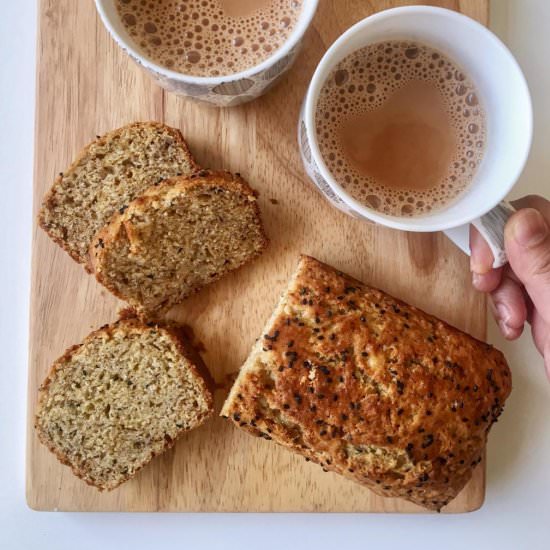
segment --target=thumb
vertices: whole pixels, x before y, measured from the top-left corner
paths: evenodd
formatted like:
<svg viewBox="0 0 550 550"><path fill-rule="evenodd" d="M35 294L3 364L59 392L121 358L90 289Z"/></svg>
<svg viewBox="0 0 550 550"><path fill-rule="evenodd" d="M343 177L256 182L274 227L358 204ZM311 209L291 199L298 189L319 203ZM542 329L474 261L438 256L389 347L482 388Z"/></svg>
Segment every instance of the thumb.
<svg viewBox="0 0 550 550"><path fill-rule="evenodd" d="M546 323L550 323L550 228L548 223L538 210L531 208L525 208L514 214L507 223L505 230L505 248L511 268L523 284L537 310Z"/></svg>

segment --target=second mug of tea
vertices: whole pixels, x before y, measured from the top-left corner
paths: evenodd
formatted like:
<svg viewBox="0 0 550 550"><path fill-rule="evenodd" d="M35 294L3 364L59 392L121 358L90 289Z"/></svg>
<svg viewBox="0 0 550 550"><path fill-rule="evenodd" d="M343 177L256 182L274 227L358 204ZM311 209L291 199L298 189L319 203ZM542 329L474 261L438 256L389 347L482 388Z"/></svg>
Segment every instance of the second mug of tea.
<svg viewBox="0 0 550 550"><path fill-rule="evenodd" d="M531 102L526 82L515 60L503 44L486 28L468 17L446 9L424 6L391 9L375 14L352 27L331 46L317 67L302 107L299 126L299 140L302 157L307 173L320 192L337 208L352 216L406 231L445 231L459 247L469 253L468 224L473 223L482 233L493 251L496 266L506 262L503 246L503 226L513 209L502 201L521 173L530 148L532 129Z"/></svg>
<svg viewBox="0 0 550 550"><path fill-rule="evenodd" d="M169 91L199 101L219 106L235 106L255 99L270 89L294 63L303 39L317 9L318 0L193 0L156 0L152 2L137 0L96 0L96 7L103 23L119 46L137 63L152 76L159 85Z"/></svg>

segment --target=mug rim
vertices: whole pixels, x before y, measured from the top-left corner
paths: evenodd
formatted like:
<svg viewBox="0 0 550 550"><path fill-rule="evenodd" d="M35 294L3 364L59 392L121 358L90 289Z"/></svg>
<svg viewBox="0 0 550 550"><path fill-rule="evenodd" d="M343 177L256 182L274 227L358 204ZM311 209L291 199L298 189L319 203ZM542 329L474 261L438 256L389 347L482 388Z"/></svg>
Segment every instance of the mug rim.
<svg viewBox="0 0 550 550"><path fill-rule="evenodd" d="M312 157L321 175L336 195L355 213L369 220L384 226L405 231L426 232L441 231L465 225L481 217L502 201L514 186L523 171L531 149L533 133L533 120L532 101L525 77L516 59L503 42L489 29L475 20L459 12L435 6L404 6L385 10L373 14L356 23L342 34L325 53L316 68L306 94L304 113L304 120ZM381 20L399 15L420 14L437 14L452 19L459 24L469 26L477 32L482 32L511 63L516 73L520 85L524 91L525 109L528 113L523 149L517 151L519 157L514 170L509 176L507 185L502 186L499 196L489 206L485 205L480 207L472 206L470 213L448 221L430 224L429 216L421 216L409 218L384 214L366 206L352 197L336 180L327 166L320 152L314 121L317 102L320 92L328 74L341 59L335 61L341 48L351 36L364 32L369 26ZM445 208L435 212L440 214Z"/></svg>
<svg viewBox="0 0 550 550"><path fill-rule="evenodd" d="M319 0L306 0L302 8L304 12L299 19L296 27L293 32L283 44L269 57L260 63L242 71L225 75L205 77L190 75L172 70L151 61L140 53L130 42L125 40L115 29L111 22L111 18L106 14L105 4L116 0L95 0L95 6L105 27L119 46L138 61L143 67L169 79L191 84L214 86L220 84L251 77L269 68L285 57L300 41L310 26L319 4Z"/></svg>

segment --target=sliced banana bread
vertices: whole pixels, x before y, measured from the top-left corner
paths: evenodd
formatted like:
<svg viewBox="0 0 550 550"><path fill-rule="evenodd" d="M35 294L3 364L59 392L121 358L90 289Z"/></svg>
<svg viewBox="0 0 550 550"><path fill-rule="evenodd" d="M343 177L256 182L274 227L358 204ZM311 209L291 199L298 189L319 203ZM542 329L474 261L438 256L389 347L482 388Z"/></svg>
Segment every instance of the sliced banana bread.
<svg viewBox="0 0 550 550"><path fill-rule="evenodd" d="M98 138L82 150L75 161L64 173L60 173L45 198L39 214L39 224L55 242L65 249L76 261L86 264L90 243L94 235L107 223L114 213L121 209L148 187L163 179L178 175L189 175L198 169L180 132L163 124L152 122L130 124Z"/></svg>
<svg viewBox="0 0 550 550"><path fill-rule="evenodd" d="M255 193L240 176L224 172L201 171L190 177L173 178L151 188L131 203L123 213L115 215L109 225L99 232L90 249L91 267L99 281L116 295L125 300L144 317L154 318L202 287L218 279L228 272L241 266L260 254L267 244L261 221Z"/></svg>
<svg viewBox="0 0 550 550"><path fill-rule="evenodd" d="M240 372L221 413L243 429L284 446L323 466L367 487L384 496L401 497L430 509L439 510L459 493L482 458L489 429L499 415L511 389L511 374L502 353L428 314L351 278L309 257L303 257L280 302Z"/></svg>
<svg viewBox="0 0 550 550"><path fill-rule="evenodd" d="M125 319L91 333L82 343L69 349L56 361L41 388L35 423L39 438L63 463L71 467L75 475L97 488L111 490L132 477L155 456L172 446L181 434L202 424L213 411L213 403L208 373L200 357L189 345L177 329L145 324L135 319Z"/></svg>

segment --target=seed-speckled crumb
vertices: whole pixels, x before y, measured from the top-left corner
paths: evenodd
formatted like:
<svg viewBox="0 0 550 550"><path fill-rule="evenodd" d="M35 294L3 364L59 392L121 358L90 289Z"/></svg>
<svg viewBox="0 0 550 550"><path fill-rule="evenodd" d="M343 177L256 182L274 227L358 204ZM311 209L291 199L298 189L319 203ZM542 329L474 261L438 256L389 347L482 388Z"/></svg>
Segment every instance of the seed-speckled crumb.
<svg viewBox="0 0 550 550"><path fill-rule="evenodd" d="M133 476L155 456L171 446L179 435L202 424L212 412L212 395L207 385L208 375L200 358L185 342L178 330L155 325L147 326L135 319L126 318L112 325L107 325L92 333L81 344L71 348L55 362L50 373L41 387L35 423L39 438L63 463L69 465L75 474L99 489L113 489Z"/></svg>

